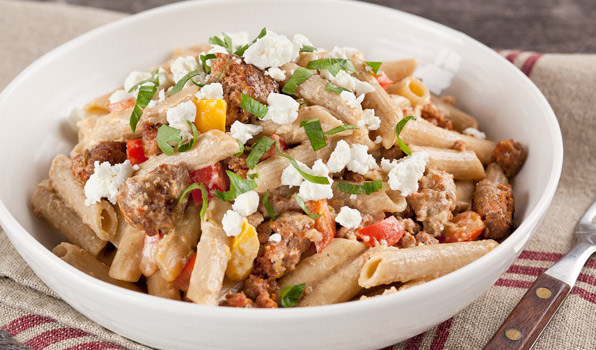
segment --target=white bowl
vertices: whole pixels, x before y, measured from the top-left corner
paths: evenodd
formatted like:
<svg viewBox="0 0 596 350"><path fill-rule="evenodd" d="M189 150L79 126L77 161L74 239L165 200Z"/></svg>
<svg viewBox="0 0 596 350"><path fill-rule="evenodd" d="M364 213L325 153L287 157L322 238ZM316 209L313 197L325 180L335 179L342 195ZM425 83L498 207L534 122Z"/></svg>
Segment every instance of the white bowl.
<svg viewBox="0 0 596 350"><path fill-rule="evenodd" d="M559 126L547 101L533 83L512 65L490 49L463 34L419 17L382 7L358 2L301 0L285 1L220 1L183 2L142 13L99 28L61 46L39 59L18 76L0 95L0 117L3 133L0 157L0 221L17 250L42 280L77 310L105 327L141 343L168 349L222 348L229 349L371 349L389 345L420 333L456 314L487 290L510 265L528 241L552 199L561 171L563 151ZM369 61L416 56L420 63L419 73L436 94L442 88L458 97L462 107L478 118L482 129L493 139L515 138L529 147L529 156L515 183L517 230L490 254L451 274L413 289L379 298L328 306L277 310L216 308L161 299L115 287L79 272L53 255L50 249L62 240L61 235L33 215L29 202L36 184L47 176L51 159L58 153L67 153L75 143L65 118L71 109L118 86L129 71L146 69L166 59L171 49L206 41L208 37L223 31L247 30L254 36L263 26L284 34L303 33L318 47L351 46L361 49Z"/></svg>

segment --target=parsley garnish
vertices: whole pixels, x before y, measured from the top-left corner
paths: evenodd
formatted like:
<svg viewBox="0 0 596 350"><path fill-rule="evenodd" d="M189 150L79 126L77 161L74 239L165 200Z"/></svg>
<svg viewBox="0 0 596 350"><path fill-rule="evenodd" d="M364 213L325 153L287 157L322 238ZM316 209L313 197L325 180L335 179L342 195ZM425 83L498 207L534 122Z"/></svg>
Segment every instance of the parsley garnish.
<svg viewBox="0 0 596 350"><path fill-rule="evenodd" d="M409 147L401 140L400 135L400 134L402 130L405 126L408 121L412 119L416 120L417 118L414 116L409 116L404 118L397 123L395 128L395 132L398 143L399 148L407 155L411 155L411 151Z"/></svg>
<svg viewBox="0 0 596 350"><path fill-rule="evenodd" d="M234 157L238 157L242 156L242 155L244 152L245 148L244 144L240 142L241 141L237 139L237 140L240 150L238 153L233 155Z"/></svg>
<svg viewBox="0 0 596 350"><path fill-rule="evenodd" d="M269 215L271 219L275 221L276 217L275 213L272 208L269 197L270 197L270 192L268 189L267 191L263 197L262 200L262 202Z"/></svg>
<svg viewBox="0 0 596 350"><path fill-rule="evenodd" d="M296 201L302 210L310 217L315 220L322 216L322 214L314 214L309 211L304 202L302 198L296 193L294 196Z"/></svg>
<svg viewBox="0 0 596 350"><path fill-rule="evenodd" d="M307 173L302 170L297 162L291 156L280 153L278 149L276 143L275 147L277 154L289 160L291 164L300 174L304 179L310 182L318 184L329 184L329 180L327 177L319 176L312 175Z"/></svg>
<svg viewBox="0 0 596 350"><path fill-rule="evenodd" d="M225 32L222 32L223 38L223 39L220 38L216 36L209 38L208 42L213 45L217 45L225 48L228 53L231 54L233 53L232 40Z"/></svg>
<svg viewBox="0 0 596 350"><path fill-rule="evenodd" d="M317 69L319 70L326 69L335 77L340 70L344 70L350 72L357 73L356 69L352 63L349 59L331 58L325 58L311 61L307 64L307 68L312 70Z"/></svg>
<svg viewBox="0 0 596 350"><path fill-rule="evenodd" d="M241 108L250 113L256 116L260 119L264 118L268 111L268 107L262 104L253 98L243 93L241 95L241 100L240 104Z"/></svg>
<svg viewBox="0 0 596 350"><path fill-rule="evenodd" d="M205 84L196 83L192 78L200 74L197 70L193 70L180 79L171 90L170 89L169 96L170 96L180 91L184 88L186 84L189 80L194 84L199 87L203 87Z"/></svg>
<svg viewBox="0 0 596 350"><path fill-rule="evenodd" d="M250 45L251 44L247 44L237 49L234 53L235 54L239 56L242 56L246 50ZM256 42L259 39L266 35L267 31L268 30L264 27L259 34L251 43L252 44Z"/></svg>
<svg viewBox="0 0 596 350"><path fill-rule="evenodd" d="M380 191L382 188L382 182L380 179L375 181L366 181L359 184L355 184L344 182L338 182L337 188L343 192L356 195L363 193L367 195Z"/></svg>
<svg viewBox="0 0 596 350"><path fill-rule="evenodd" d="M283 288L280 294L281 306L284 307L292 307L296 306L300 299L306 286L304 283L297 285L290 285Z"/></svg>
<svg viewBox="0 0 596 350"><path fill-rule="evenodd" d="M255 180L253 179L258 179L259 177L258 167L255 167L256 170L255 173L249 173L247 174L248 178Z"/></svg>
<svg viewBox="0 0 596 350"><path fill-rule="evenodd" d="M307 45L303 45L300 49L299 52L313 52L318 50L315 47Z"/></svg>
<svg viewBox="0 0 596 350"><path fill-rule="evenodd" d="M292 95L298 87L301 84L314 74L314 71L301 67L294 72L294 73L288 81L283 87L282 92L289 95Z"/></svg>
<svg viewBox="0 0 596 350"><path fill-rule="evenodd" d="M326 143L322 129L319 119L313 119L311 120L304 120L300 122L300 127L304 127L306 133L309 140L314 151L318 151L326 146Z"/></svg>
<svg viewBox="0 0 596 350"><path fill-rule="evenodd" d="M129 123L133 133L135 133L137 125L143 113L143 109L148 105L157 91L157 87L159 86L159 79L158 75L159 69L155 69L151 74L151 77L140 82L131 87L128 92L131 93L138 89L138 94L136 100L135 105L131 114ZM149 85L141 85L146 83L149 83Z"/></svg>
<svg viewBox="0 0 596 350"><path fill-rule="evenodd" d="M194 190L201 190L202 200L202 206L200 212L200 216L201 220L204 220L204 218L208 204L208 196L207 191L203 183L193 183L187 187L183 192L179 200L179 203L181 203L184 197L190 192Z"/></svg>
<svg viewBox="0 0 596 350"><path fill-rule="evenodd" d="M222 192L216 189L214 196L222 200L226 201L230 201L240 195L256 188L258 186L254 180L248 180L244 179L238 175L231 171L226 170L226 174L228 175L230 182L230 188L227 192Z"/></svg>
<svg viewBox="0 0 596 350"><path fill-rule="evenodd" d="M246 158L246 162L249 168L251 169L255 167L262 157L272 146L276 142L268 136L263 136L253 147L250 153Z"/></svg>
<svg viewBox="0 0 596 350"><path fill-rule="evenodd" d="M191 149L194 145L198 136L198 132L196 126L192 122L188 121L187 122L191 128L193 134L193 138L187 143L182 143L182 138L180 135L181 130L166 125L162 125L158 130L156 140L159 148L167 155L173 155L175 151L178 152L185 152ZM176 142L177 144L175 150L170 144L170 142Z"/></svg>
<svg viewBox="0 0 596 350"><path fill-rule="evenodd" d="M358 129L358 127L353 125L343 125L336 127L324 133L327 135L333 135L347 130Z"/></svg>
<svg viewBox="0 0 596 350"><path fill-rule="evenodd" d="M378 72L382 64L382 62L365 61L364 63L372 69L372 71L375 75L379 73Z"/></svg>
<svg viewBox="0 0 596 350"><path fill-rule="evenodd" d="M344 91L352 92L348 89L344 88L340 86L336 86L330 83L327 83L325 87L326 92L327 91L331 91L335 92L339 94Z"/></svg>
<svg viewBox="0 0 596 350"><path fill-rule="evenodd" d="M206 64L207 60L214 59L216 58L216 55L212 53L211 54L201 55L199 56L201 63L203 72L207 73L205 74L210 74L211 72L211 67Z"/></svg>

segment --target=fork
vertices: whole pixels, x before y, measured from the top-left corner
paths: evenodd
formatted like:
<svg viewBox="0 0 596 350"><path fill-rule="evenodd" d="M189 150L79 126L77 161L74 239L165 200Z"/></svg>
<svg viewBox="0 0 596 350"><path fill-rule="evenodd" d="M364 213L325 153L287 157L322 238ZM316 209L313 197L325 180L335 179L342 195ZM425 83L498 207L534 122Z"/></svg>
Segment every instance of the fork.
<svg viewBox="0 0 596 350"><path fill-rule="evenodd" d="M577 243L569 253L539 276L522 298L486 346L484 350L511 349L530 349L547 325L567 296L574 285L584 264L596 250L596 206L595 201L586 211L576 226Z"/></svg>

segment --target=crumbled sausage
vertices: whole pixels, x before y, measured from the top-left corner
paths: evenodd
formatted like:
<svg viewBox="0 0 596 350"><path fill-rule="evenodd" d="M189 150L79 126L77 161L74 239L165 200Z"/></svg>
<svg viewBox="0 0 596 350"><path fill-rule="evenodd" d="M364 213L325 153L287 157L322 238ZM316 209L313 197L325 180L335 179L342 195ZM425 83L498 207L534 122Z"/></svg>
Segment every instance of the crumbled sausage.
<svg viewBox="0 0 596 350"><path fill-rule="evenodd" d="M491 156L491 161L495 162L500 166L507 177L511 177L517 174L524 162L527 156L527 151L524 146L520 143L510 139L498 142Z"/></svg>
<svg viewBox="0 0 596 350"><path fill-rule="evenodd" d="M440 242L436 238L423 231L421 231L415 235L416 245L430 245L437 244Z"/></svg>
<svg viewBox="0 0 596 350"><path fill-rule="evenodd" d="M158 145L156 140L157 136L158 130L161 125L159 124L148 125L146 122L142 133L142 143L145 156L149 158L158 155L162 153L162 152Z"/></svg>
<svg viewBox="0 0 596 350"><path fill-rule="evenodd" d="M357 182L362 182L365 180L363 176L357 173L350 171L346 169L343 173L343 178L348 181Z"/></svg>
<svg viewBox="0 0 596 350"><path fill-rule="evenodd" d="M421 117L426 120L442 128L449 130L453 130L453 125L452 121L445 117L445 116L433 102L430 102L422 107L421 112Z"/></svg>
<svg viewBox="0 0 596 350"><path fill-rule="evenodd" d="M255 300L258 296L264 292L268 293L270 295L274 295L277 293L278 287L276 282L273 278L268 280L256 275L252 274L245 280L243 290L247 297Z"/></svg>
<svg viewBox="0 0 596 350"><path fill-rule="evenodd" d="M423 223L424 231L438 237L444 228L445 223L453 217L452 212L455 208L456 200L456 188L453 179L453 175L441 170L430 170L427 175L423 176L419 182L420 187L418 192L407 197L408 202L416 214L416 219Z"/></svg>
<svg viewBox="0 0 596 350"><path fill-rule="evenodd" d="M232 125L236 120L245 123L249 120L250 113L242 109L240 105L241 95L245 94L264 104L267 104L267 98L270 93L279 93L279 85L275 80L270 77L265 75L262 71L252 65L245 63L242 58L235 55L216 53L217 58L213 60L211 78L213 82L220 74L225 69L219 78L218 82L222 84L224 94L224 98L227 105L226 120L226 125Z"/></svg>
<svg viewBox="0 0 596 350"><path fill-rule="evenodd" d="M514 199L511 186L502 184L497 185L489 180L485 179L477 183L473 201L473 210L481 216L486 226L484 235L486 238L499 239L506 237L511 231L513 225L514 205Z"/></svg>
<svg viewBox="0 0 596 350"><path fill-rule="evenodd" d="M94 164L97 160L99 163L108 162L112 165L123 163L127 159L125 142L105 142L97 145L76 155L73 159L71 170L74 176L85 183L94 172L95 168Z"/></svg>
<svg viewBox="0 0 596 350"><path fill-rule="evenodd" d="M227 159L227 167L236 174L241 177L245 179L246 179L249 168L246 162L246 158L243 156L239 157L232 157Z"/></svg>
<svg viewBox="0 0 596 350"><path fill-rule="evenodd" d="M190 183L190 179L187 169L182 166L163 164L154 170L128 178L120 190L117 200L119 207L127 222L132 225L144 230L149 236L174 228L183 214L188 199L188 195L179 203L180 196Z"/></svg>
<svg viewBox="0 0 596 350"><path fill-rule="evenodd" d="M457 140L453 143L452 148L452 149L458 151L458 152L462 152L466 150L466 142L462 140Z"/></svg>
<svg viewBox="0 0 596 350"><path fill-rule="evenodd" d="M242 291L238 293L230 294L226 295L224 300L221 301L219 305L222 306L242 308L250 308L254 307L253 301L246 296Z"/></svg>
<svg viewBox="0 0 596 350"><path fill-rule="evenodd" d="M362 215L362 220L357 228L353 228L341 227L338 231L337 229L336 237L341 238L356 239L356 232L362 228L369 226L375 223L384 219L386 214L382 213L382 217L375 219L370 214L366 214Z"/></svg>

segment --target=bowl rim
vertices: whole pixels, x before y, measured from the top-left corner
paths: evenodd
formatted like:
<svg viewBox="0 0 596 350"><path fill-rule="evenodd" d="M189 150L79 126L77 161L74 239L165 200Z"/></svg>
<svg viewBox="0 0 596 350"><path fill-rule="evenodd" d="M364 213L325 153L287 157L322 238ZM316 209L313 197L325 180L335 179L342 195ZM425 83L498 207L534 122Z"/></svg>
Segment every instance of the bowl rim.
<svg viewBox="0 0 596 350"><path fill-rule="evenodd" d="M183 316L202 316L214 319L228 319L232 317L239 320L264 321L290 317L294 319L315 317L324 313L328 317L346 315L379 308L408 301L416 295L416 300L422 295L433 296L432 291L444 287L453 280L462 279L469 271L478 270L485 261L491 260L496 261L504 252L513 248L519 254L532 234L532 230L539 222L553 199L562 170L563 156L562 134L554 112L545 97L530 79L497 52L465 34L431 20L399 10L375 4L364 3L353 0L302 0L300 4L309 3L318 4L322 2L335 5L352 6L355 12L358 8L392 11L396 16L421 23L463 40L469 45L494 57L497 61L509 65L509 70L523 80L547 113L543 116L553 145L553 157L548 182L535 207L530 210L526 218L507 239L492 251L479 259L447 275L418 286L414 290L406 290L379 298L371 298L354 303L350 302L303 308L290 308L278 310L258 309L247 311L234 308L217 308L191 303L180 302L131 291L107 283L83 273L57 257L30 234L11 214L4 202L0 198L0 223L5 230L9 239L15 247L28 250L51 265L49 268L65 273L86 288L100 288L105 297L119 299L136 307L143 307L146 311L157 310ZM199 0L173 3L119 19L91 30L66 42L51 50L33 62L13 79L0 94L0 108L18 86L39 70L47 61L92 39L101 35L106 31L115 30L125 25L173 11L179 11L184 9L209 7L213 4L234 4L243 0ZM277 0L254 0L261 3L277 3ZM20 256L25 255L18 249ZM523 242L526 235L530 236Z"/></svg>

